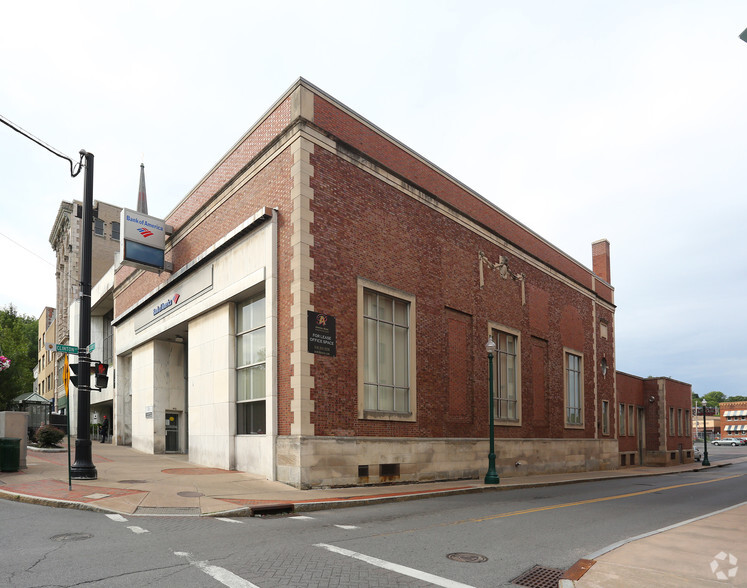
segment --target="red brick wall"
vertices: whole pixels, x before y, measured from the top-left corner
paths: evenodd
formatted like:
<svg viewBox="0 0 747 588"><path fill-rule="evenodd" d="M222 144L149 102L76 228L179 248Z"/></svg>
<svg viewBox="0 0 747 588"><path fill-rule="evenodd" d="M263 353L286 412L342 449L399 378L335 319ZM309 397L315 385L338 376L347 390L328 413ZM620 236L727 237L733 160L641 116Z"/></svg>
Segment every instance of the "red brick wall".
<svg viewBox="0 0 747 588"><path fill-rule="evenodd" d="M482 200L475 197L457 184L408 153L399 146L358 121L323 98L315 95L314 110L314 122L344 142L377 161L389 169L483 224L495 230L505 238L536 257L554 266L560 271L588 288L592 287L592 274L585 268L569 259L515 221L499 212ZM602 294L607 296L609 291Z"/></svg>
<svg viewBox="0 0 747 588"><path fill-rule="evenodd" d="M201 208L225 187L243 167L285 128L290 124L291 108L288 97L249 135L233 148L218 166L202 180L165 220L174 227L175 232ZM180 242L167 257L167 261L172 261L175 272L226 233L209 234L209 230L230 230L245 220L261 206L274 206L266 199L256 199L262 203L251 209L255 205L244 197L233 197L227 207L222 209L226 214L216 213L199 226L195 234ZM170 274L164 273L143 272L126 290L119 292L115 301L115 319L168 278ZM270 195L287 181L288 173L264 179L264 187ZM119 286L137 270L123 265L115 274L115 286Z"/></svg>
<svg viewBox="0 0 747 588"><path fill-rule="evenodd" d="M598 368L593 356L594 319L591 299L482 239L471 232L325 150L319 149L312 155L315 222L312 227L315 243L310 253L314 259L312 303L317 311L337 316L337 357L315 357L315 412L312 416L316 435L330 435L341 429L363 436L485 437L488 433L487 357L483 351L490 320L522 332L521 359L524 425L496 427L498 437L593 437L597 425L594 410L594 370ZM417 296L417 423L358 420L357 415L357 312L355 302L358 276ZM563 346L570 346L584 354L585 430L572 430L564 428L563 399L564 391ZM475 352L465 355L466 372L473 374L474 383L459 394L452 386L463 376L450 369L450 338L456 335L453 311L472 318L467 343ZM485 288L480 290L478 253L482 250L493 263L508 255L511 272L526 274L527 304L522 306L520 281L502 279L497 272L485 269ZM470 417L459 422L446 418L457 397L464 406L472 406ZM600 387L613 406L613 381L610 374ZM536 423L532 416L544 414L544 420ZM544 343L532 345L532 336ZM533 359L538 352L547 361Z"/></svg>

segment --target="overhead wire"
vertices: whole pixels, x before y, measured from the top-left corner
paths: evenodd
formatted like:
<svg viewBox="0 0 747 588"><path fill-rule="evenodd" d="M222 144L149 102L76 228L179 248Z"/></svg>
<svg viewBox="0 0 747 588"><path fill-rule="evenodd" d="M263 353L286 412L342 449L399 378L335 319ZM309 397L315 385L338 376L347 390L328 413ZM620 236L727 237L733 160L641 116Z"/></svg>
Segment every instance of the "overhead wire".
<svg viewBox="0 0 747 588"><path fill-rule="evenodd" d="M16 124L6 118L0 114L0 121L7 126L36 143L50 152L59 157L66 160L70 163L70 172L72 177L76 177L80 173L84 156L84 152L80 154L80 160L77 164L68 156L44 142Z"/></svg>

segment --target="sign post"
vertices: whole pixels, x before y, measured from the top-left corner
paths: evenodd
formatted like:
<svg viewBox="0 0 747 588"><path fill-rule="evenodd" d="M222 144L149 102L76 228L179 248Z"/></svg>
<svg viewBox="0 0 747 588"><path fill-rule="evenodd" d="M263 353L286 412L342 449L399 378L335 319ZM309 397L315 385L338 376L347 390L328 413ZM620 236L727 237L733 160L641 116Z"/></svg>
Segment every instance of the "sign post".
<svg viewBox="0 0 747 588"><path fill-rule="evenodd" d="M70 385L70 370L68 356L67 354L64 355L63 378L64 388L67 405L65 410L67 419L67 428L68 446L67 450L68 464L68 471L69 491L72 491L71 476L72 476L71 469L71 445L70 422L69 383Z"/></svg>

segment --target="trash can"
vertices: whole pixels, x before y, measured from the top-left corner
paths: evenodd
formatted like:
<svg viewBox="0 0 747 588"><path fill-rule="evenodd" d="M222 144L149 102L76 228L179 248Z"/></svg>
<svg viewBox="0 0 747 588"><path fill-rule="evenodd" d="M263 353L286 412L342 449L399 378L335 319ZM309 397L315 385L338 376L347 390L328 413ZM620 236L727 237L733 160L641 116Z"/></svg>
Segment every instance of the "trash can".
<svg viewBox="0 0 747 588"><path fill-rule="evenodd" d="M0 438L0 471L5 472L15 472L19 471L20 457L20 447L21 439L17 438Z"/></svg>

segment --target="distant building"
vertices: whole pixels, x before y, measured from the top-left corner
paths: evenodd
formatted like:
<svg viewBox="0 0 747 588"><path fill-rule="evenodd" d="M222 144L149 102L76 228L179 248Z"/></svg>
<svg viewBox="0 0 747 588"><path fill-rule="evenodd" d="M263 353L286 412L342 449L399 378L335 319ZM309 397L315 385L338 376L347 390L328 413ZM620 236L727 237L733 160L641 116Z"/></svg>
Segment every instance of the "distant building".
<svg viewBox="0 0 747 588"><path fill-rule="evenodd" d="M49 238L50 243L56 254L56 282L57 286L56 343L72 345L77 345L79 333L79 303L81 272L82 203L62 201ZM121 208L98 200L94 204L95 212L92 230L92 288L111 271L120 248L120 218ZM105 340L112 334L111 319L111 296L109 302L100 303L94 311L92 303L92 341L97 346L91 358L97 359L105 350ZM56 360L58 399L55 409L65 408L69 400L71 413L75 415L76 399L76 389L71 385L69 397L65 397L62 387L62 354L57 353ZM92 414L97 415L98 405L108 409L108 414L111 418L112 405L111 392L108 399L96 397L102 393L93 390L91 397ZM73 434L78 421L74 418L71 422ZM69 361L76 364L77 358L70 355ZM109 353L111 356L111 338L109 338Z"/></svg>
<svg viewBox="0 0 747 588"><path fill-rule="evenodd" d="M34 391L47 400L56 401L57 375L55 353L47 349L47 343L55 343L56 337L56 330L55 309L47 306L42 312L38 320L38 347L37 351L38 361L35 376Z"/></svg>
<svg viewBox="0 0 747 588"><path fill-rule="evenodd" d="M732 402L720 403L719 407L720 411L720 429L722 433L722 437L747 437L747 401Z"/></svg>

